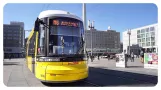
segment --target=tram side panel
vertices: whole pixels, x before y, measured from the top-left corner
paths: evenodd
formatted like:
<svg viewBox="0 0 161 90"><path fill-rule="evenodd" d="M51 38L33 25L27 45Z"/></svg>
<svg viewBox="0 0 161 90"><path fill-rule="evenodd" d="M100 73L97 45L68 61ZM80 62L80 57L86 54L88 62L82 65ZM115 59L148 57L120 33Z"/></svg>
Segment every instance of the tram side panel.
<svg viewBox="0 0 161 90"><path fill-rule="evenodd" d="M34 42L35 44L35 35L33 34L35 34L34 30L32 30L29 36L27 43L28 45L27 50L27 54L26 58L27 62L27 67L28 67L30 71L34 73L34 66L35 68L34 64L35 65L33 61L34 61L35 51L34 53L35 49L34 46L35 48Z"/></svg>
<svg viewBox="0 0 161 90"><path fill-rule="evenodd" d="M34 67L35 71L35 77L41 80L45 81L46 73L45 74L46 70L46 66L44 62L37 62L36 58L37 59L38 59L37 55L38 47L39 36L39 32L36 32L36 40L35 38L36 42L35 45L36 43L35 48L35 69Z"/></svg>
<svg viewBox="0 0 161 90"><path fill-rule="evenodd" d="M28 63L28 67L31 72L32 72L32 58L33 57L29 56L27 58Z"/></svg>

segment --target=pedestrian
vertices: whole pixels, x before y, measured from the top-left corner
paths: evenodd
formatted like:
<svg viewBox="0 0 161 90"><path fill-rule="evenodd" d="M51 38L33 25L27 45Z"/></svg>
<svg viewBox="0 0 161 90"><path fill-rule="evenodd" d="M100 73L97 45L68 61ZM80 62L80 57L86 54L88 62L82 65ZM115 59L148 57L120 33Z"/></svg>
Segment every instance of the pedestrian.
<svg viewBox="0 0 161 90"><path fill-rule="evenodd" d="M131 56L131 62L134 62L134 53L132 51Z"/></svg>
<svg viewBox="0 0 161 90"><path fill-rule="evenodd" d="M93 57L94 56L90 55L91 62L93 62Z"/></svg>
<svg viewBox="0 0 161 90"><path fill-rule="evenodd" d="M107 55L108 60L110 60L110 54Z"/></svg>
<svg viewBox="0 0 161 90"><path fill-rule="evenodd" d="M9 61L11 59L11 55L9 55Z"/></svg>
<svg viewBox="0 0 161 90"><path fill-rule="evenodd" d="M141 62L144 63L144 55L143 48L140 53L141 58Z"/></svg>
<svg viewBox="0 0 161 90"><path fill-rule="evenodd" d="M99 59L99 53L98 55L98 61Z"/></svg>
<svg viewBox="0 0 161 90"><path fill-rule="evenodd" d="M95 56L93 54L92 56L92 60L94 60Z"/></svg>
<svg viewBox="0 0 161 90"><path fill-rule="evenodd" d="M139 58L139 54L137 52L137 58Z"/></svg>
<svg viewBox="0 0 161 90"><path fill-rule="evenodd" d="M87 61L89 59L89 55L87 53Z"/></svg>

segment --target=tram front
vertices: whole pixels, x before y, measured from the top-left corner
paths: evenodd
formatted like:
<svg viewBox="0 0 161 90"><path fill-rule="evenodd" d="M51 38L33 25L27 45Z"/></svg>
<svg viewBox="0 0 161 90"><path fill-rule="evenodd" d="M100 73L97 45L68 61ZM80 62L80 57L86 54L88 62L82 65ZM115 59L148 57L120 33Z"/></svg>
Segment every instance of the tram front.
<svg viewBox="0 0 161 90"><path fill-rule="evenodd" d="M38 48L38 54L39 56L37 60L40 67L38 65L36 68L36 77L46 82L71 82L87 78L88 76L88 70L87 61L83 58L85 57L84 50L84 43L83 38L84 32L83 25L82 21L76 18L70 17L51 17L47 19L48 25L49 27L45 29L41 29L40 32L40 37ZM41 55L43 52L45 56L41 56Z"/></svg>

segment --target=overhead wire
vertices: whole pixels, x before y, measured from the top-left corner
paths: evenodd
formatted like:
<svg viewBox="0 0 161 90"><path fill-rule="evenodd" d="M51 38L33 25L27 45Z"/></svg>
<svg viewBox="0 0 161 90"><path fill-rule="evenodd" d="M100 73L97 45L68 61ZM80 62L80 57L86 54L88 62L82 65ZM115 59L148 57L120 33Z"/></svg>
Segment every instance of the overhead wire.
<svg viewBox="0 0 161 90"><path fill-rule="evenodd" d="M45 4L43 4L42 9L39 11L42 12L44 10Z"/></svg>
<svg viewBox="0 0 161 90"><path fill-rule="evenodd" d="M51 4L47 4L47 7L46 4L43 4L41 9L40 9L39 13L42 12L45 8L46 5L47 9L50 5ZM25 35L26 33L26 32L30 32L32 30L25 30Z"/></svg>
<svg viewBox="0 0 161 90"><path fill-rule="evenodd" d="M47 10L50 6L50 5L49 3L47 6Z"/></svg>

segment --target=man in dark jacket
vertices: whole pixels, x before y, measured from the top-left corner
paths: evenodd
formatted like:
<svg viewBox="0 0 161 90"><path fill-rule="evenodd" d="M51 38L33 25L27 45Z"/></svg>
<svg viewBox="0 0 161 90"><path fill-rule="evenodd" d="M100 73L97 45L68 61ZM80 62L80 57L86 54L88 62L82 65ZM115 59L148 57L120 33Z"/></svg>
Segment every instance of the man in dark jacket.
<svg viewBox="0 0 161 90"><path fill-rule="evenodd" d="M141 58L141 62L144 63L144 52L142 48L140 54Z"/></svg>
<svg viewBox="0 0 161 90"><path fill-rule="evenodd" d="M99 53L98 56L98 60L100 60L99 57Z"/></svg>
<svg viewBox="0 0 161 90"><path fill-rule="evenodd" d="M134 62L134 53L132 51L131 56L131 62Z"/></svg>
<svg viewBox="0 0 161 90"><path fill-rule="evenodd" d="M9 55L9 61L11 59L11 55Z"/></svg>

